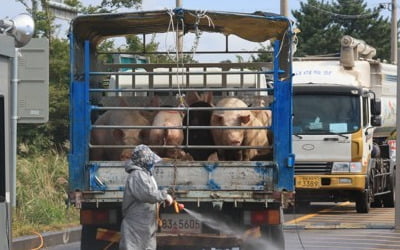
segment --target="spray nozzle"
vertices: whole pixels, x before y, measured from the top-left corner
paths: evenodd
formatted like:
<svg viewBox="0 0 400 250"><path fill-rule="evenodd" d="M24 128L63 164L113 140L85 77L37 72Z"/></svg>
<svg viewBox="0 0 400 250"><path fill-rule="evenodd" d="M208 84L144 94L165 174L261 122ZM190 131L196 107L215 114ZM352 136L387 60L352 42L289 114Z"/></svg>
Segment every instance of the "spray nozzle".
<svg viewBox="0 0 400 250"><path fill-rule="evenodd" d="M184 208L184 204L179 203L176 201L172 202L174 203L174 208L176 213L177 213L181 212Z"/></svg>

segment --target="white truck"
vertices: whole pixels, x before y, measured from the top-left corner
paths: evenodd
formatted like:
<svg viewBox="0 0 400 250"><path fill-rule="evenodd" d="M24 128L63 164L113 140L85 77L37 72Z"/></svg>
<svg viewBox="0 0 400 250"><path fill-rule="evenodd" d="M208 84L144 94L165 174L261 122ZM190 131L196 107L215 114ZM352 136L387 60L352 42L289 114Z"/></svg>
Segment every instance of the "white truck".
<svg viewBox="0 0 400 250"><path fill-rule="evenodd" d="M387 64L371 58L375 56L375 49L367 45L363 41L355 39L349 36L344 36L341 41L341 50L340 57L314 57L298 58L293 64L294 113L293 128L293 150L296 156L295 173L296 199L298 205L305 205L312 201L355 201L357 213L368 213L370 207L394 207L394 172L396 168L394 153L396 148L395 140L390 136L395 132L396 106L396 88L397 80L396 65Z"/></svg>

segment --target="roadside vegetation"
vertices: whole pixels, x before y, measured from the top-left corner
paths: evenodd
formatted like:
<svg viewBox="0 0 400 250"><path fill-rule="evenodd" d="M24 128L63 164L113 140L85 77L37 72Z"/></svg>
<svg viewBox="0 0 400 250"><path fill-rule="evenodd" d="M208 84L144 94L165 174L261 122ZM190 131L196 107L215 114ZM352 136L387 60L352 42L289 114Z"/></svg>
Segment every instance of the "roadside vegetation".
<svg viewBox="0 0 400 250"><path fill-rule="evenodd" d="M39 232L50 231L74 225L79 225L78 214L78 210L73 207L67 207L68 170L66 154L55 150L49 150L39 153L36 152L30 153L28 146L22 144L20 147L20 153L17 160L17 193L16 208L13 212L13 237L33 234L33 232Z"/></svg>

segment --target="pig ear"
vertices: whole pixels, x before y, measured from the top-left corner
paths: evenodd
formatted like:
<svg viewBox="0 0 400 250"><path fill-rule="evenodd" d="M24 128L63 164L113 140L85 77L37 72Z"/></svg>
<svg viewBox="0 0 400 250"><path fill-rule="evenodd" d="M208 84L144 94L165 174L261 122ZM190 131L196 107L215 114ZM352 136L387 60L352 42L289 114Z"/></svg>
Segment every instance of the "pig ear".
<svg viewBox="0 0 400 250"><path fill-rule="evenodd" d="M191 92L188 92L185 99L188 106L192 105L194 103L199 102L201 98L200 97L198 93L194 91L189 91Z"/></svg>
<svg viewBox="0 0 400 250"><path fill-rule="evenodd" d="M247 124L250 120L250 114L246 114L248 115L241 115L239 118L242 124Z"/></svg>
<svg viewBox="0 0 400 250"><path fill-rule="evenodd" d="M213 114L212 117L212 119L218 122L222 122L224 118L225 117L221 114Z"/></svg>
<svg viewBox="0 0 400 250"><path fill-rule="evenodd" d="M207 104L213 105L213 93L211 92L207 92L203 94L204 98L204 102L209 103Z"/></svg>
<svg viewBox="0 0 400 250"><path fill-rule="evenodd" d="M114 128L113 133L114 138L118 139L122 139L125 135L124 131L120 129L115 129Z"/></svg>

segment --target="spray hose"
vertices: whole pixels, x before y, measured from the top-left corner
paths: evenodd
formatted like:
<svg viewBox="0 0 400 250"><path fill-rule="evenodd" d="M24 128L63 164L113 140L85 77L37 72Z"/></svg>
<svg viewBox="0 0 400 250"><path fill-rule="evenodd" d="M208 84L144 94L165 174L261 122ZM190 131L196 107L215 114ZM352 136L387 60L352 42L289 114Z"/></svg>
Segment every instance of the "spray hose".
<svg viewBox="0 0 400 250"><path fill-rule="evenodd" d="M172 204L176 213L180 213L184 208L184 204L178 203L175 199ZM158 227L162 227L163 225L162 218L161 220L160 213L160 204L157 204L157 213L156 211L157 217L157 221Z"/></svg>
<svg viewBox="0 0 400 250"><path fill-rule="evenodd" d="M184 208L184 204L180 203L179 203L175 200L174 199L173 204L174 208L176 213L180 213L180 210L181 212Z"/></svg>

